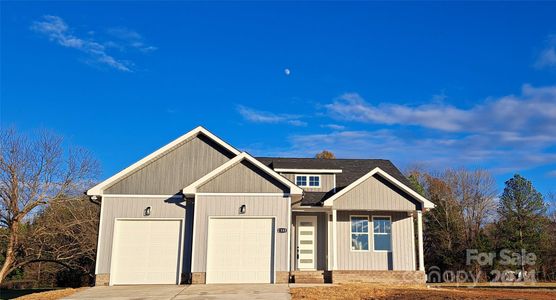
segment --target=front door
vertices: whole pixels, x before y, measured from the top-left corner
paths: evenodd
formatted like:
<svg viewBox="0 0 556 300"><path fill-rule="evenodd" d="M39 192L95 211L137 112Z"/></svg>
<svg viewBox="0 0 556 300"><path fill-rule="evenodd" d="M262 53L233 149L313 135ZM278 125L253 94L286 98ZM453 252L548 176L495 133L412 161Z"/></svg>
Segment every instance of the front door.
<svg viewBox="0 0 556 300"><path fill-rule="evenodd" d="M297 238L297 269L302 270L316 270L316 260L317 226L317 216L296 216Z"/></svg>

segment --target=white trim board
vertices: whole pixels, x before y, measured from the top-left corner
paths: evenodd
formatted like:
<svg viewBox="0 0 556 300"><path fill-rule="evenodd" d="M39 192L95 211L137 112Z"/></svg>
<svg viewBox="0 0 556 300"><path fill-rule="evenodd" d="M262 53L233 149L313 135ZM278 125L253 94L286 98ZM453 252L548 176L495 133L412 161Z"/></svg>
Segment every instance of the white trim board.
<svg viewBox="0 0 556 300"><path fill-rule="evenodd" d="M378 174L399 188L406 192L415 199L423 204L423 209L432 209L436 205L416 192L390 175L386 172L378 167L376 167L365 175L361 177L328 199L324 202L323 206L333 206L333 202L337 199L351 190L375 174Z"/></svg>
<svg viewBox="0 0 556 300"><path fill-rule="evenodd" d="M290 195L295 195L300 197L303 193L303 190L290 181L262 163L247 153L243 152L224 164L199 179L183 189L182 191L185 196L193 197L197 192L197 188L207 182L211 179L231 168L244 160L248 161L266 173L286 186L290 188Z"/></svg>
<svg viewBox="0 0 556 300"><path fill-rule="evenodd" d="M173 198L183 198L183 195L152 195L132 194L104 194L101 196L108 198L162 198L166 199Z"/></svg>
<svg viewBox="0 0 556 300"><path fill-rule="evenodd" d="M95 195L99 196L103 194L104 189L108 187L117 181L165 153L181 143L202 133L234 154L239 155L240 151L236 149L204 128L199 126L183 135L147 156L121 171L100 183L87 191L86 194L90 196Z"/></svg>
<svg viewBox="0 0 556 300"><path fill-rule="evenodd" d="M290 196L290 194L288 193L227 193L207 192L208 193L202 192L198 192L200 193L196 193L196 195L209 196L274 196L272 197L278 196L283 197L285 198Z"/></svg>
<svg viewBox="0 0 556 300"><path fill-rule="evenodd" d="M319 174L342 173L342 169L298 169L280 168L276 168L273 170L277 172L292 173L315 173Z"/></svg>

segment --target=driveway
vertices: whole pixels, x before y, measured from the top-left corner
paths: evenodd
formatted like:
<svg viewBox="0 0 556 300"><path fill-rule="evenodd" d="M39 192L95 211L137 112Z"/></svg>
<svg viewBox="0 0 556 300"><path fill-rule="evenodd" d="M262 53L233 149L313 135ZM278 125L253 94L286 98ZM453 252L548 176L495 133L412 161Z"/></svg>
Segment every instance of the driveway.
<svg viewBox="0 0 556 300"><path fill-rule="evenodd" d="M94 287L72 295L63 299L85 299L122 300L126 299L130 300L147 299L151 300L174 299L285 299L290 299L289 289L287 284L239 284L221 285L212 284L208 285L153 285Z"/></svg>

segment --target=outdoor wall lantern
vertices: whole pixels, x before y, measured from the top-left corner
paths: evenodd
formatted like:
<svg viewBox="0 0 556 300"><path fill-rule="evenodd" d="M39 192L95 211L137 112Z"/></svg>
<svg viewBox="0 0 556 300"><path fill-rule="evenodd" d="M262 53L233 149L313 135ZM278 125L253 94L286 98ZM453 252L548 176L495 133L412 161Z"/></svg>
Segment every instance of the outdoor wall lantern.
<svg viewBox="0 0 556 300"><path fill-rule="evenodd" d="M246 205L241 205L239 209L239 214L245 214L246 212Z"/></svg>
<svg viewBox="0 0 556 300"><path fill-rule="evenodd" d="M145 216L150 216L151 212L151 207L149 206L145 208L143 214Z"/></svg>

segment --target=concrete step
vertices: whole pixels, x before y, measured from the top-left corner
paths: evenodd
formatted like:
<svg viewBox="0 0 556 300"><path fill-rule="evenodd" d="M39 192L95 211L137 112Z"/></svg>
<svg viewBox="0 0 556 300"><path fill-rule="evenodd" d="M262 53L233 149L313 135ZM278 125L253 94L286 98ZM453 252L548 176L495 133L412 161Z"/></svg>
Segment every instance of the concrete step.
<svg viewBox="0 0 556 300"><path fill-rule="evenodd" d="M331 282L331 276L329 276L329 272L323 271L295 271L291 273L291 274L295 283L312 283L316 284L321 283Z"/></svg>

